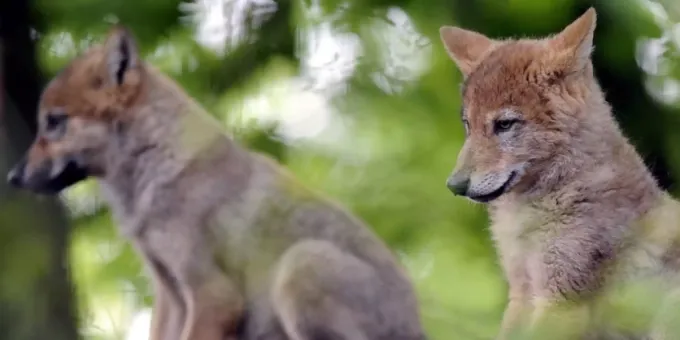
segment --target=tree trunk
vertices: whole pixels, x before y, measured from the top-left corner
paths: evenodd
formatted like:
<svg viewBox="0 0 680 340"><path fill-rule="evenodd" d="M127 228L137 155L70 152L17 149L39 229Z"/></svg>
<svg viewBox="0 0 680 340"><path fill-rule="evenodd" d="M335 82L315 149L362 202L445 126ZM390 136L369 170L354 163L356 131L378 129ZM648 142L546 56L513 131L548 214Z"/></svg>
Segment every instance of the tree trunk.
<svg viewBox="0 0 680 340"><path fill-rule="evenodd" d="M38 67L36 63L33 43L30 37L31 18L29 1L0 0L0 37L2 65L0 81L0 340L45 340L72 340L78 338L73 302L73 289L69 277L67 254L68 219L63 208L56 199L40 198L25 192L19 192L8 187L4 177L9 169L27 148L35 133L35 110L41 89Z"/></svg>

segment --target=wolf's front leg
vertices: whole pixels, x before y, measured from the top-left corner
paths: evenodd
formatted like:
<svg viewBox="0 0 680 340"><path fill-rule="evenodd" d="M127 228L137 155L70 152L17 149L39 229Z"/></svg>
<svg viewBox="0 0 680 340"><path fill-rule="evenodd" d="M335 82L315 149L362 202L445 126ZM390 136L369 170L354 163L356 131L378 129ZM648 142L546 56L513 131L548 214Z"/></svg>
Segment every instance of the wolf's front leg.
<svg viewBox="0 0 680 340"><path fill-rule="evenodd" d="M150 332L150 340L177 340L182 327L184 310L178 298L178 292L174 292L157 278L154 285L154 303L152 312L152 316Z"/></svg>
<svg viewBox="0 0 680 340"><path fill-rule="evenodd" d="M542 339L547 338L561 340L568 340L583 339L588 334L591 321L590 309L587 304L558 299L538 297L534 302L534 307L529 324L529 334L531 339Z"/></svg>
<svg viewBox="0 0 680 340"><path fill-rule="evenodd" d="M512 339L511 335L523 329L524 321L525 317L531 310L530 302L525 300L524 298L516 297L511 297L509 300L502 317L500 331L495 340L505 340Z"/></svg>
<svg viewBox="0 0 680 340"><path fill-rule="evenodd" d="M499 332L495 340L503 340L512 339L512 335L526 329L526 321L532 309L530 293L530 282L527 269L527 255L515 252L506 252L501 258L504 271L509 286L508 297L508 302L504 311Z"/></svg>
<svg viewBox="0 0 680 340"><path fill-rule="evenodd" d="M196 283L185 286L182 291L186 308L186 315L180 340L213 340L236 339L236 333L239 325L242 320L244 311L244 302L242 297L234 288L232 282L220 274L216 274L211 277L203 277Z"/></svg>
<svg viewBox="0 0 680 340"><path fill-rule="evenodd" d="M592 331L593 326L597 327L591 319L591 308L593 300L600 294L604 284L608 262L611 252L608 240L596 236L592 236L574 231L548 245L543 253L537 255L531 267L533 306L529 327L531 333L542 338L547 334L552 339L581 339Z"/></svg>
<svg viewBox="0 0 680 340"><path fill-rule="evenodd" d="M143 256L147 270L149 270L153 289L153 305L150 329L150 340L178 340L184 317L184 309L180 294L176 286L176 280L169 271L167 267L163 262L155 253L153 247L147 243L139 242L134 244Z"/></svg>
<svg viewBox="0 0 680 340"><path fill-rule="evenodd" d="M146 250L165 270L168 278L172 278L173 291L181 301L182 313L179 325L169 325L166 329L174 330L168 335L180 340L222 340L235 334L242 320L245 302L241 294L216 260L214 242L208 241L198 229L185 227L174 223L169 223L161 227L148 229L141 240Z"/></svg>
<svg viewBox="0 0 680 340"><path fill-rule="evenodd" d="M171 310L172 306L168 300L167 292L156 285L154 292L154 302L152 312L150 335L149 340L170 340L167 329L170 324L171 315L174 311Z"/></svg>

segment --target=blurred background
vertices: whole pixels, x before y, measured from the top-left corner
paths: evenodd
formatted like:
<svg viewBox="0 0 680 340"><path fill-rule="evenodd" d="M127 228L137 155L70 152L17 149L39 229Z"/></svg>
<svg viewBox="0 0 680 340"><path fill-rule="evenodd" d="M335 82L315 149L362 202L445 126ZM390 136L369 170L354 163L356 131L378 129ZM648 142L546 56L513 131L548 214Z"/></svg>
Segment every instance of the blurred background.
<svg viewBox="0 0 680 340"><path fill-rule="evenodd" d="M0 93L0 171L3 175L29 144L35 131L35 108L42 86L77 53L101 40L112 23L119 22L131 28L146 59L174 78L244 144L269 154L290 168L303 182L337 199L368 222L399 256L415 281L421 302L422 314L430 339L490 339L497 332L507 292L488 232L485 208L449 194L444 184L465 136L459 118L461 76L445 52L438 35L440 25L458 25L495 37L539 36L557 32L593 5L598 11L594 58L597 74L621 124L662 185L677 195L680 171L680 2L673 0L289 0L133 0L0 0L0 42L2 60ZM79 184L54 200L11 190L0 180L0 339L147 339L151 303L150 288L136 255L119 235L93 181Z"/></svg>

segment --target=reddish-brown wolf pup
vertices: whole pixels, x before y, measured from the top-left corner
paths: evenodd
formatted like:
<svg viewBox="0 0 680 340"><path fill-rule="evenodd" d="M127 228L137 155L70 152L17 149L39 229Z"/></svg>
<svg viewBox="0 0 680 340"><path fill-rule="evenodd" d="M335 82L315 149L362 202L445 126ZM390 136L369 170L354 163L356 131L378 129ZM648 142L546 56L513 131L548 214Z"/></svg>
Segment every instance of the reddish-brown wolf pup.
<svg viewBox="0 0 680 340"><path fill-rule="evenodd" d="M680 208L678 203L659 188L636 151L620 131L595 77L590 56L596 24L596 10L590 9L558 34L540 39L493 40L479 33L455 27L441 27L440 34L447 51L464 76L462 120L466 131L466 139L447 185L453 193L487 204L492 220L491 229L509 286L509 299L503 319L500 339L519 326L536 326L551 316L560 315L558 324L569 324L563 330L565 339L579 339L587 335L599 339L617 336L617 332L599 326L595 308L616 285L643 277L657 277L670 284L667 288L679 287L677 276L680 265ZM654 339L668 339L666 324L658 320L649 328ZM677 303L677 299L669 299L667 303Z"/></svg>

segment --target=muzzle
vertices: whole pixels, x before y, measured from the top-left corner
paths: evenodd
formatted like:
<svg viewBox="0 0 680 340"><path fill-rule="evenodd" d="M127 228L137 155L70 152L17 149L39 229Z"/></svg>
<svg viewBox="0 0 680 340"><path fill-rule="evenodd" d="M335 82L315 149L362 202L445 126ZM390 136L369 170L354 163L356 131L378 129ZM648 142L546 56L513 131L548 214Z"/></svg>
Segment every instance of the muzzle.
<svg viewBox="0 0 680 340"><path fill-rule="evenodd" d="M27 161L25 157L17 163L9 172L7 176L8 183L15 188L24 189L37 193L51 195L57 194L70 186L87 178L89 174L86 168L80 165L74 159L68 159L60 164L56 164L51 160L45 160L41 164L31 171L27 173Z"/></svg>

